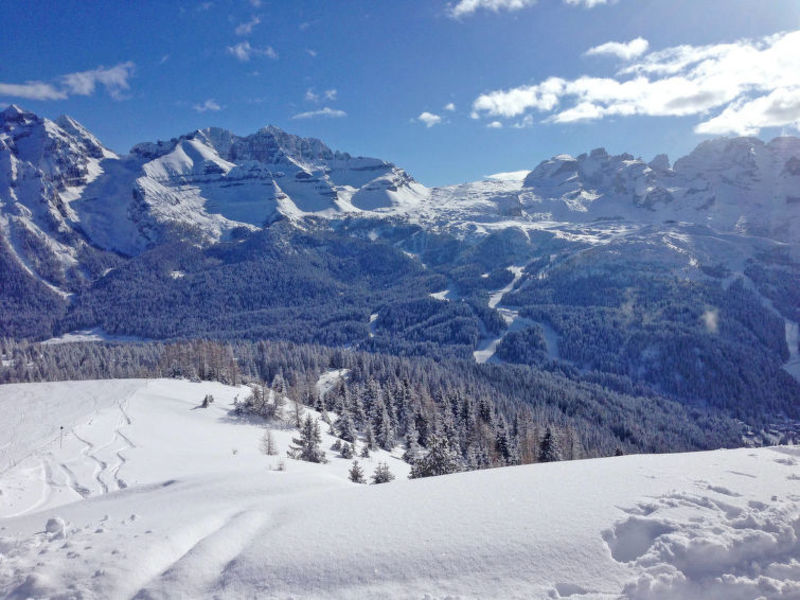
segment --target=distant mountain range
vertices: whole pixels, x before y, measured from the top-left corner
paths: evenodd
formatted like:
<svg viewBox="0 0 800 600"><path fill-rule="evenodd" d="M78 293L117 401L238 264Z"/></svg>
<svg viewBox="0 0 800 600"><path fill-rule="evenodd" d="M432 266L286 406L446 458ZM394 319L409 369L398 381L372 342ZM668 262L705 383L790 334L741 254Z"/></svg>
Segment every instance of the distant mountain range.
<svg viewBox="0 0 800 600"><path fill-rule="evenodd" d="M42 339L89 328L104 335L149 338L276 338L393 353L452 357L560 371L575 379L592 377L620 390L634 384L687 401L743 407L756 396L772 404L771 415L800 413L800 333L800 138L782 137L766 143L754 137L706 141L673 164L663 154L650 161L597 149L577 157L558 155L525 172L501 174L463 185L427 188L392 163L331 150L320 140L296 137L270 125L245 138L218 128L203 129L166 141L138 144L124 157L110 151L88 130L68 116L52 121L12 105L0 113L0 266L2 273L0 336Z"/></svg>

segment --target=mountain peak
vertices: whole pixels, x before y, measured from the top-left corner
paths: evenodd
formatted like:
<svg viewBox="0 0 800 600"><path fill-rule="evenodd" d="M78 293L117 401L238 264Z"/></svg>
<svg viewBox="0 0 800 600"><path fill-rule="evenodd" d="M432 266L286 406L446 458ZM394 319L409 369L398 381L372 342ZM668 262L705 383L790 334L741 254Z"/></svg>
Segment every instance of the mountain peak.
<svg viewBox="0 0 800 600"><path fill-rule="evenodd" d="M38 119L38 117L33 113L22 108L15 104L11 104L1 111L0 112L0 120L7 122L25 122Z"/></svg>

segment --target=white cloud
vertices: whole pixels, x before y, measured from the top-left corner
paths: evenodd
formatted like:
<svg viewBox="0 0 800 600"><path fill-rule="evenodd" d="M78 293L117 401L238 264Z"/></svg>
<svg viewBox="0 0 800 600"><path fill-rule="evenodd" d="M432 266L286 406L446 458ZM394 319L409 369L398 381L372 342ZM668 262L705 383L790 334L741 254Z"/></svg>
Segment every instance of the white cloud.
<svg viewBox="0 0 800 600"><path fill-rule="evenodd" d="M278 59L278 54L270 45L265 48L252 47L248 41L244 41L232 46L227 47L227 52L243 62L248 62L253 56L265 56L272 59Z"/></svg>
<svg viewBox="0 0 800 600"><path fill-rule="evenodd" d="M319 53L315 50L306 48L306 52L307 54L312 57L312 58L317 56L318 54Z"/></svg>
<svg viewBox="0 0 800 600"><path fill-rule="evenodd" d="M587 8L593 8L600 5L612 4L616 2L616 0L563 0L566 4L578 6L583 6Z"/></svg>
<svg viewBox="0 0 800 600"><path fill-rule="evenodd" d="M313 88L308 88L304 95L304 100L308 102L318 103L322 100L335 101L338 95L338 91L335 89L330 89L326 90L320 94L316 93Z"/></svg>
<svg viewBox="0 0 800 600"><path fill-rule="evenodd" d="M116 100L121 100L125 98L124 94L129 88L128 80L132 77L135 67L134 62L125 62L108 68L101 66L95 69L67 74L58 78L56 84L42 81L28 81L22 84L6 83L0 83L0 96L7 96L37 100L62 100L74 95L90 95L94 93L98 86L102 86L111 97Z"/></svg>
<svg viewBox="0 0 800 600"><path fill-rule="evenodd" d="M324 107L324 108L317 110L305 112L293 115L291 119L305 119L319 117L339 118L348 116L346 112L341 110Z"/></svg>
<svg viewBox="0 0 800 600"><path fill-rule="evenodd" d="M628 61L638 57L645 53L649 47L649 42L643 38L639 37L628 42L608 42L589 49L585 54L588 55L609 55L616 56L623 60Z"/></svg>
<svg viewBox="0 0 800 600"><path fill-rule="evenodd" d="M250 4L255 8L259 8L262 4L262 0L249 0Z"/></svg>
<svg viewBox="0 0 800 600"><path fill-rule="evenodd" d="M107 68L101 66L93 70L73 73L62 76L61 81L71 95L91 95L95 90L98 84L102 85L111 97L118 100L124 98L124 92L129 89L128 79L132 76L135 67L134 62L121 63L113 67Z"/></svg>
<svg viewBox="0 0 800 600"><path fill-rule="evenodd" d="M209 111L217 112L223 108L213 99L208 99L201 104L196 104L192 107L196 112L201 113Z"/></svg>
<svg viewBox="0 0 800 600"><path fill-rule="evenodd" d="M162 56L162 57L159 61L159 63L160 65L166 63L170 58L170 54L166 54Z"/></svg>
<svg viewBox="0 0 800 600"><path fill-rule="evenodd" d="M20 84L0 83L0 96L9 96L19 98L38 100L58 100L67 98L67 94L64 90L57 89L49 83L38 81L30 81Z"/></svg>
<svg viewBox="0 0 800 600"><path fill-rule="evenodd" d="M502 10L513 11L522 9L536 4L537 0L459 0L455 5L449 7L450 15L455 18L471 15L479 10L488 10L494 12L498 12Z"/></svg>
<svg viewBox="0 0 800 600"><path fill-rule="evenodd" d="M418 121L424 124L428 129L442 122L441 116L431 113L427 111L423 111L417 118Z"/></svg>
<svg viewBox="0 0 800 600"><path fill-rule="evenodd" d="M444 110L452 112L456 110L456 107L454 103L450 102L443 107Z"/></svg>
<svg viewBox="0 0 800 600"><path fill-rule="evenodd" d="M480 10L485 10L493 12L521 10L536 5L538 0L460 0L448 6L448 11L451 17L458 18L471 15ZM613 4L617 0L562 0L565 4L590 8L600 5Z"/></svg>
<svg viewBox="0 0 800 600"><path fill-rule="evenodd" d="M235 34L241 36L246 36L251 34L253 30L257 25L261 23L261 19L257 16L254 16L250 21L243 23L239 25L235 28Z"/></svg>
<svg viewBox="0 0 800 600"><path fill-rule="evenodd" d="M795 126L800 116L800 30L752 40L742 40L732 43L703 46L679 46L647 54L614 75L605 77L583 76L571 80L553 77L537 83L481 94L473 102L472 110L475 115L492 120L528 117L537 112L544 114L544 121L562 123L600 119L611 116L702 116L704 120L696 126L695 132L707 134L755 134L763 127Z"/></svg>
<svg viewBox="0 0 800 600"><path fill-rule="evenodd" d="M503 123L499 121L491 121L485 126L488 128L494 129L498 129L503 128Z"/></svg>
<svg viewBox="0 0 800 600"><path fill-rule="evenodd" d="M722 135L730 133L736 133L742 135L757 135L762 127L780 127L789 125L800 131L800 87L778 89L766 96L762 96L751 100L741 100L731 104L717 116L697 125L695 131L701 134Z"/></svg>

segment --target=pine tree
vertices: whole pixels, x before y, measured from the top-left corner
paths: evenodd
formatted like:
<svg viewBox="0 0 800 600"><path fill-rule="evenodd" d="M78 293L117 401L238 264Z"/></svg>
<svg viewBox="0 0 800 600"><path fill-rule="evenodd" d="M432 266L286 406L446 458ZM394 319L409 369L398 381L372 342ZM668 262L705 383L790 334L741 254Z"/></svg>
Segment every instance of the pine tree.
<svg viewBox="0 0 800 600"><path fill-rule="evenodd" d="M418 434L412 419L409 423L405 441L406 449L402 457L404 461L413 464L418 457L420 451L418 441Z"/></svg>
<svg viewBox="0 0 800 600"><path fill-rule="evenodd" d="M360 454L361 459L362 458L369 458L370 456L369 446L365 445L362 450Z"/></svg>
<svg viewBox="0 0 800 600"><path fill-rule="evenodd" d="M374 472L371 478L374 484L378 484L390 482L396 478L389 469L388 464L384 462L385 463L379 463Z"/></svg>
<svg viewBox="0 0 800 600"><path fill-rule="evenodd" d="M345 409L340 415L335 424L338 435L342 439L351 443L355 441L356 435L356 429L351 415L349 411Z"/></svg>
<svg viewBox="0 0 800 600"><path fill-rule="evenodd" d="M366 483L363 470L359 464L357 460L354 460L352 466L349 471L349 478L353 483L362 484Z"/></svg>
<svg viewBox="0 0 800 600"><path fill-rule="evenodd" d="M342 458L349 459L353 457L355 453L354 447L350 444L344 442L341 446L341 451L340 451Z"/></svg>
<svg viewBox="0 0 800 600"><path fill-rule="evenodd" d="M294 445L286 453L292 458L305 461L319 463L327 462L324 451L320 449L321 436L318 421L313 420L309 414L303 422L300 431L300 438L293 438Z"/></svg>
<svg viewBox="0 0 800 600"><path fill-rule="evenodd" d="M432 433L429 439L429 449L427 454L414 462L409 478L416 478L443 475L457 472L461 470L461 461L453 450L451 450L448 440L444 437Z"/></svg>
<svg viewBox="0 0 800 600"><path fill-rule="evenodd" d="M549 425L541 442L538 460L541 462L553 462L562 460L562 456L558 441Z"/></svg>
<svg viewBox="0 0 800 600"><path fill-rule="evenodd" d="M302 418L304 413L304 409L302 405L298 400L293 403L293 408L292 413L295 424L295 427L300 428L302 424Z"/></svg>
<svg viewBox="0 0 800 600"><path fill-rule="evenodd" d="M368 424L364 433L365 437L365 441L366 447L370 450L376 450L376 441L372 426Z"/></svg>

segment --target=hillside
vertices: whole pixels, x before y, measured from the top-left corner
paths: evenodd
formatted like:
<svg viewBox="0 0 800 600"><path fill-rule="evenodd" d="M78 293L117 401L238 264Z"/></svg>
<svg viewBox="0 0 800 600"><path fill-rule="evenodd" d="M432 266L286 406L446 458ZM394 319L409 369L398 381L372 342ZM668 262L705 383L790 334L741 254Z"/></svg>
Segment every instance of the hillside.
<svg viewBox="0 0 800 600"><path fill-rule="evenodd" d="M633 456L507 468L407 481L405 464L381 451L362 461L369 472L376 461L386 460L398 479L382 486L357 486L345 478L349 462L328 452L330 463L319 465L284 459L285 471L277 471L278 457L267 457L258 450L264 426L230 417L231 401L243 390L218 384L165 380L115 380L99 382L9 385L0 387L0 409L12 425L0 432L4 463L0 467L0 595L9 598L209 597L406 598L618 598L707 599L795 598L800 592L797 570L800 503L797 448L783 447L670 455ZM278 444L284 452L291 430L276 430ZM198 408L199 401L210 392L216 400L208 409ZM325 449L333 439L323 434Z"/></svg>

